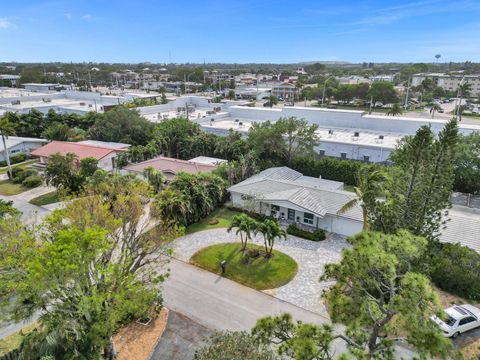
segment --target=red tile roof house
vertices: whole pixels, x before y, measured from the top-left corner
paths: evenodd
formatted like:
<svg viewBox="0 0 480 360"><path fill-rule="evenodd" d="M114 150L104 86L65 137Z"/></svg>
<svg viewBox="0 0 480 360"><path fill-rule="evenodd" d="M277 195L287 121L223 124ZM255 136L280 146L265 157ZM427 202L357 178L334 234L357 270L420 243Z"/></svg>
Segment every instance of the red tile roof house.
<svg viewBox="0 0 480 360"><path fill-rule="evenodd" d="M92 157L98 160L98 167L105 170L110 171L114 169L116 156L121 152L127 151L127 147L122 149L109 147L107 142L105 146L85 144L73 142L53 141L31 152L31 155L40 159L40 165L44 165L48 160L48 158L54 154L58 153L65 156L68 153L72 153L75 155L77 164L81 160L88 157Z"/></svg>
<svg viewBox="0 0 480 360"><path fill-rule="evenodd" d="M214 170L218 165L211 165L198 163L186 160L182 160L160 156L156 158L142 162L128 165L122 169L122 173L132 173L142 177L144 171L147 167L151 167L162 172L166 176L168 181L172 180L175 175L180 172L185 172L193 174L201 172L209 172Z"/></svg>

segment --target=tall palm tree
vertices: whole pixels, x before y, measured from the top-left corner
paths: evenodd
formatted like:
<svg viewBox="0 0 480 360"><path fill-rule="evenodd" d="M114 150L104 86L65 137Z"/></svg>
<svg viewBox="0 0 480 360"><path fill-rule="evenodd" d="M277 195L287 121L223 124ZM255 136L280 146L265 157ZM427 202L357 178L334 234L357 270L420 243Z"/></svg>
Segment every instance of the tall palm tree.
<svg viewBox="0 0 480 360"><path fill-rule="evenodd" d="M372 171L367 167L362 167L358 174L358 186L354 187L354 189L356 196L342 206L338 212L338 214L343 214L358 205L362 208L363 222L363 230L367 231L370 225L369 220L369 216L378 197L384 196L385 188L390 179L387 173L383 170L378 170Z"/></svg>
<svg viewBox="0 0 480 360"><path fill-rule="evenodd" d="M14 124L10 122L10 121L8 117L6 113L0 120L0 134L2 138L3 145L5 157L8 169L9 178L12 179L13 177L8 150L6 144L6 138L8 138L8 136L13 136L16 134Z"/></svg>
<svg viewBox="0 0 480 360"><path fill-rule="evenodd" d="M251 238L252 233L255 229L257 224L255 220L249 216L245 214L240 214L232 217L232 220L226 232L231 232L233 228L237 228L236 235L240 234L241 246L241 251L244 251L246 249L247 243Z"/></svg>
<svg viewBox="0 0 480 360"><path fill-rule="evenodd" d="M434 119L435 112L439 112L437 111L441 110L441 106L438 104L433 104L431 108L430 109L431 118Z"/></svg>
<svg viewBox="0 0 480 360"><path fill-rule="evenodd" d="M266 253L266 258L270 258L272 255L274 243L277 238L282 238L286 239L287 234L285 230L281 228L277 221L271 219L267 219L262 222L259 222L255 230L255 234L260 233L264 236L264 245Z"/></svg>
<svg viewBox="0 0 480 360"><path fill-rule="evenodd" d="M389 115L394 116L403 114L404 110L400 104L396 103L392 105L392 107L387 110L386 115Z"/></svg>
<svg viewBox="0 0 480 360"><path fill-rule="evenodd" d="M472 84L468 82L462 83L463 79L459 84L457 88L457 92L459 97L460 97L459 102L456 109L456 113L459 117L461 122L460 108L461 110L462 105L462 101L464 97L468 97L469 96L472 89Z"/></svg>

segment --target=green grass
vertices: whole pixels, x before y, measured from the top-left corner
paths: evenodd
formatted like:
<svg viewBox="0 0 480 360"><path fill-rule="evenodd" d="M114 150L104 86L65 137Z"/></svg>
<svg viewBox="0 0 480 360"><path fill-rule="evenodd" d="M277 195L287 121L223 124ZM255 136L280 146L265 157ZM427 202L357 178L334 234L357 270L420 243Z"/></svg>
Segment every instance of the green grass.
<svg viewBox="0 0 480 360"><path fill-rule="evenodd" d="M344 185L344 191L353 192L355 192L354 186L352 185Z"/></svg>
<svg viewBox="0 0 480 360"><path fill-rule="evenodd" d="M240 213L229 209L222 207L216 210L211 214L205 218L198 222L188 226L186 229L185 233L189 234L205 230L208 230L218 228L225 228L229 226L232 218L235 215ZM210 225L210 221L211 222L215 220L219 223Z"/></svg>
<svg viewBox="0 0 480 360"><path fill-rule="evenodd" d="M29 201L30 203L34 205L41 206L58 202L62 200L57 191L54 191L47 193L34 198Z"/></svg>
<svg viewBox="0 0 480 360"><path fill-rule="evenodd" d="M3 180L5 181L0 181L0 195L10 196L19 194L30 189L26 187L21 184L16 184L9 180Z"/></svg>
<svg viewBox="0 0 480 360"><path fill-rule="evenodd" d="M1 339L0 340L0 357L5 354L9 352L18 348L19 347L24 336L19 332L18 332ZM34 323L30 325L28 325L22 329L22 334L27 334L34 330L38 324Z"/></svg>
<svg viewBox="0 0 480 360"><path fill-rule="evenodd" d="M286 284L293 279L297 272L298 266L296 262L289 256L281 252L274 250L272 258L268 259L261 256L254 259L250 258L248 264L243 261L247 255L240 251L241 246L240 243L224 243L207 247L200 250L191 257L190 262L198 266L214 273L221 274L221 270L219 265L222 260L227 261L225 277L237 282L258 290L273 289ZM251 244L249 244L247 249L257 249L263 252L263 247Z"/></svg>
<svg viewBox="0 0 480 360"><path fill-rule="evenodd" d="M12 165L12 168L25 168L39 161L36 159L31 159L33 160L28 160L18 164ZM0 169L0 174L5 174L8 172L8 168L7 167L3 167L1 168Z"/></svg>

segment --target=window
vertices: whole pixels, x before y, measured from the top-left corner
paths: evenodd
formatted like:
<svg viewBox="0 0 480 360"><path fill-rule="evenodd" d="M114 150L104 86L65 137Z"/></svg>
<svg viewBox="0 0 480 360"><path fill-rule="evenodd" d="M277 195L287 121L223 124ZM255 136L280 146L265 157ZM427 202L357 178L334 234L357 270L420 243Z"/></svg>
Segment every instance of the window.
<svg viewBox="0 0 480 360"><path fill-rule="evenodd" d="M340 154L341 159L346 159L347 158L347 154L343 152Z"/></svg>
<svg viewBox="0 0 480 360"><path fill-rule="evenodd" d="M468 318L465 318L461 320L460 319L459 325L465 325L474 321L475 321L475 318L471 317L466 317Z"/></svg>
<svg viewBox="0 0 480 360"><path fill-rule="evenodd" d="M370 156L364 155L363 158L364 163L365 162L369 162L369 160Z"/></svg>
<svg viewBox="0 0 480 360"><path fill-rule="evenodd" d="M325 156L325 150L319 150L319 155L321 156Z"/></svg>
<svg viewBox="0 0 480 360"><path fill-rule="evenodd" d="M310 213L304 213L304 217L303 221L304 223L313 225L313 223L314 215Z"/></svg>
<svg viewBox="0 0 480 360"><path fill-rule="evenodd" d="M292 209L288 209L288 220L294 221L295 219L295 210Z"/></svg>
<svg viewBox="0 0 480 360"><path fill-rule="evenodd" d="M276 205L271 205L271 216L275 217L278 213L280 211L280 207Z"/></svg>

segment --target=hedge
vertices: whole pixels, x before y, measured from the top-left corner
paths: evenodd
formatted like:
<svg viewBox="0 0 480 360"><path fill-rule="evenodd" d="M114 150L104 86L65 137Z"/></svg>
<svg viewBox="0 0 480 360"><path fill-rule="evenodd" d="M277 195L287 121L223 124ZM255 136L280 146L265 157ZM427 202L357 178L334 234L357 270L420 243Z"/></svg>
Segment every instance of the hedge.
<svg viewBox="0 0 480 360"><path fill-rule="evenodd" d="M480 254L473 250L459 244L452 244L448 243L442 245L440 249L430 258L430 276L432 280L439 288L456 295L473 300L480 300Z"/></svg>
<svg viewBox="0 0 480 360"><path fill-rule="evenodd" d="M297 227L295 224L290 224L287 228L287 233L291 235L314 241L320 241L325 240L326 236L325 231L321 229L315 230L314 232L310 232Z"/></svg>
<svg viewBox="0 0 480 360"><path fill-rule="evenodd" d="M35 175L33 175L28 177L23 180L22 185L29 188L33 188L39 186L43 183L43 180L41 176Z"/></svg>
<svg viewBox="0 0 480 360"><path fill-rule="evenodd" d="M17 153L15 154L10 156L10 162L12 165L15 164L25 161L27 159L27 155L24 153ZM7 164L6 161L0 161L0 167L4 167L8 165Z"/></svg>
<svg viewBox="0 0 480 360"><path fill-rule="evenodd" d="M321 177L325 179L343 182L347 185L357 185L357 179L356 177L358 172L361 167L366 166L376 167L381 165L368 164L360 161L352 160L343 160L330 157L324 157L320 159L304 158L295 159L288 165L293 169L298 171L307 176L317 177Z"/></svg>

